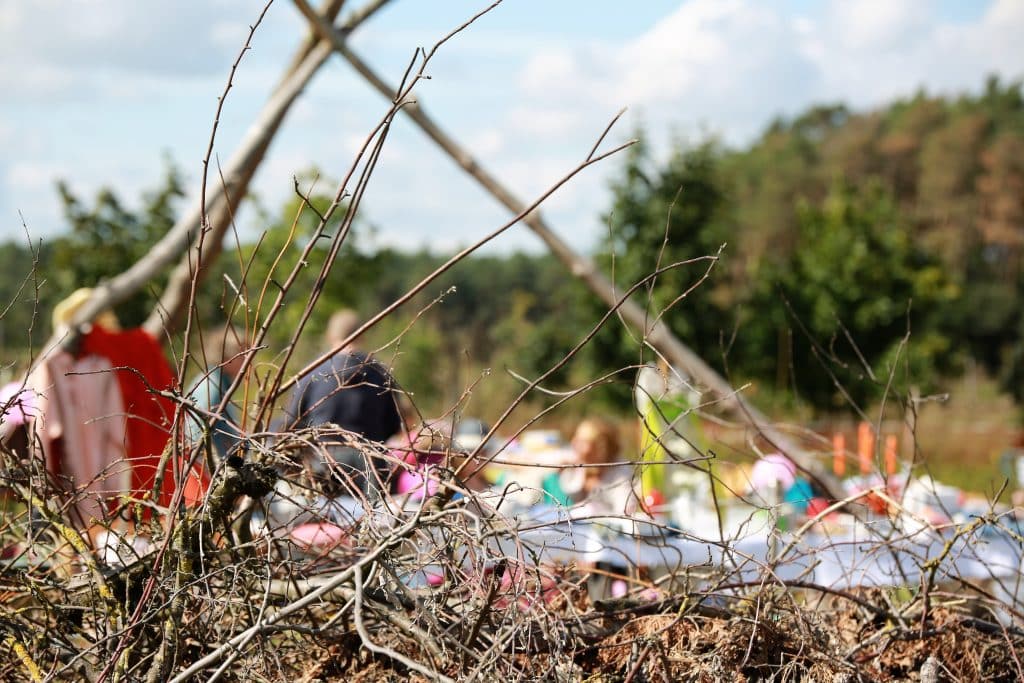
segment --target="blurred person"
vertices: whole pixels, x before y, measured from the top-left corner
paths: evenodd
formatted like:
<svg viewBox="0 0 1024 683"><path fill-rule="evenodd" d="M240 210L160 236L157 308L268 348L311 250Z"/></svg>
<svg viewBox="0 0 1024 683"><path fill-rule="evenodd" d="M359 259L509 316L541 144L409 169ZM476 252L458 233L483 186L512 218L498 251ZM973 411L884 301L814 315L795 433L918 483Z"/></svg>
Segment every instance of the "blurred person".
<svg viewBox="0 0 1024 683"><path fill-rule="evenodd" d="M505 446L499 463L493 463L490 469L495 487L501 491L502 505L507 511L524 510L536 505L547 505L560 502L543 492L543 481L559 468L575 461L576 456L557 430L547 429L530 429L523 432Z"/></svg>
<svg viewBox="0 0 1024 683"><path fill-rule="evenodd" d="M347 493L381 494L380 483L388 480L391 468L386 459L372 455L374 441L382 451L383 444L401 429L403 422L399 409L396 383L386 368L359 347L357 340L345 342L360 326L360 321L353 310L343 309L331 315L323 340L328 348L339 350L324 361L298 383L286 411L287 427L297 429L332 426L338 429L316 437L317 443L327 451L344 476L331 478L344 487L349 478L354 489L347 487ZM314 463L314 469L322 469L322 463Z"/></svg>
<svg viewBox="0 0 1024 683"><path fill-rule="evenodd" d="M83 529L117 507L116 497L127 494L140 500L152 495L165 446L169 440L175 405L165 393L176 388L175 377L156 339L141 328L122 329L115 313L107 308L85 323L78 320L82 307L94 297L93 289L81 287L55 306L52 315L52 326L61 344L41 356L25 381L36 400L32 426L33 438L41 447L47 471L77 499L70 510L73 523ZM169 504L175 485L173 478L164 476L157 500L161 506ZM143 516L148 518L153 511L145 506Z"/></svg>
<svg viewBox="0 0 1024 683"><path fill-rule="evenodd" d="M204 415L216 411L236 377L244 361L247 344L244 337L235 327L228 323L217 328L211 333L204 335L203 352L205 362L210 370L195 380L188 394ZM236 451L241 441L239 407L229 401L223 410L209 426L210 439L214 454L221 460ZM201 442L206 426L206 421L203 417L191 415L187 422L190 441Z"/></svg>
<svg viewBox="0 0 1024 683"><path fill-rule="evenodd" d="M433 430L438 428L425 423L421 428L412 430L407 437L403 437L404 443L391 450L391 455L400 463L398 472L394 482L394 493L405 495L411 500L419 500L426 496L434 495L437 491L439 483L434 472L445 460L445 448Z"/></svg>
<svg viewBox="0 0 1024 683"><path fill-rule="evenodd" d="M633 464L621 459L619 434L615 426L604 418L586 418L579 423L570 442L573 455L573 460L570 465L560 470L549 473L544 477L542 486L546 496L550 501L564 506L581 505L591 513L625 514L634 499L632 482Z"/></svg>
<svg viewBox="0 0 1024 683"><path fill-rule="evenodd" d="M12 381L0 388L0 436L2 445L19 458L28 458L30 453L30 439L29 430L30 422L36 411L36 397L33 391L25 386L25 381Z"/></svg>
<svg viewBox="0 0 1024 683"><path fill-rule="evenodd" d="M395 492L402 494L408 494L413 501L427 496L433 495L439 491L443 468L452 472L460 469L458 485L468 490L480 491L490 486L477 462L466 463L466 459L473 449L471 436L458 426L454 426L451 421L443 419L431 422L424 422L411 436L408 447L391 451L403 465L396 481ZM476 421L468 427L471 433L483 423Z"/></svg>
<svg viewBox="0 0 1024 683"><path fill-rule="evenodd" d="M1024 518L1024 489L1017 488L1012 492L1011 497L1012 512L1015 519L1019 519Z"/></svg>
<svg viewBox="0 0 1024 683"><path fill-rule="evenodd" d="M690 483L693 471L681 464L701 456L703 437L699 420L695 411L701 400L700 392L693 387L688 376L660 359L657 364L649 363L639 370L634 388L634 402L641 421L640 459L642 463L640 479L644 496L673 498Z"/></svg>
<svg viewBox="0 0 1024 683"><path fill-rule="evenodd" d="M1006 449L1000 456L1000 467L1001 473L1007 480L1015 483L1015 488L1012 494L1012 501L1015 509L1019 509L1024 503L1024 431L1017 433L1010 448Z"/></svg>
<svg viewBox="0 0 1024 683"><path fill-rule="evenodd" d="M547 496L559 504L572 507L575 517L631 515L637 504L633 480L634 464L621 459L619 432L607 419L590 417L582 420L578 425L570 442L574 458L572 465L547 475L544 480L544 489ZM628 578L641 568L623 565L613 560L592 565L588 562L579 562L579 568L583 571L598 570L588 577L588 590L592 596L603 596L623 597L629 590ZM617 519L615 526L622 524L622 528L631 532L634 528L624 519Z"/></svg>
<svg viewBox="0 0 1024 683"><path fill-rule="evenodd" d="M765 506L775 505L780 503L799 515L805 515L812 500L816 497L816 493L809 479L800 472L794 462L783 453L768 453L755 462L750 472L748 494Z"/></svg>
<svg viewBox="0 0 1024 683"><path fill-rule="evenodd" d="M421 463L415 448L416 442L425 423L407 395L398 392L396 400L402 424L401 429L387 440L386 445L389 449L389 455L393 462L397 464L396 474L392 477L391 488L393 493L406 493L422 485L421 465L431 464L425 462Z"/></svg>

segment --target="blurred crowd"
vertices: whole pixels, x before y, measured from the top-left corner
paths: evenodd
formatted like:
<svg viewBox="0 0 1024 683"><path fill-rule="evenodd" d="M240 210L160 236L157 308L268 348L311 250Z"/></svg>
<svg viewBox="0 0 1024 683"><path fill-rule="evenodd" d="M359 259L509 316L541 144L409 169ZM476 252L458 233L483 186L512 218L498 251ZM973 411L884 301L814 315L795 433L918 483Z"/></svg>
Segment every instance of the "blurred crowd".
<svg viewBox="0 0 1024 683"><path fill-rule="evenodd" d="M905 501L899 510L932 524L951 520L963 504L954 491L895 471L894 440L887 441L885 473L871 471L873 446L862 447L860 476L842 478L846 447L837 445L835 474L842 483L830 499L822 483L783 454L766 449L744 466L711 465L698 416L702 395L685 374L663 362L642 366L635 381L631 420L587 415L568 434L554 429L492 427L483 418L455 413L431 419L421 415L388 368L359 344L365 325L351 310L337 311L328 321L319 358L304 370L288 393L283 409L257 441L248 432L243 376L254 350L243 332L228 323L201 336L201 369L178 394L174 374L157 341L140 329L123 330L109 311L86 324L70 325L91 292L82 289L56 308L53 328L65 331L62 345L44 357L23 380L2 388L4 437L10 448L28 454L30 444L40 445L47 475L68 500L65 509L74 525L93 536L175 506L200 503L218 469L270 454L279 479L272 493L255 504L255 529L277 533L312 533L318 539L337 539L339 523L375 507L403 508L435 499L442 504L464 497L511 515L566 511L575 519L644 519L681 532L729 527L721 512L733 500L744 504L735 527L749 522L751 510L763 510L778 529L806 519L824 522L846 509L836 503L836 492L880 515L891 514L894 496Z"/></svg>

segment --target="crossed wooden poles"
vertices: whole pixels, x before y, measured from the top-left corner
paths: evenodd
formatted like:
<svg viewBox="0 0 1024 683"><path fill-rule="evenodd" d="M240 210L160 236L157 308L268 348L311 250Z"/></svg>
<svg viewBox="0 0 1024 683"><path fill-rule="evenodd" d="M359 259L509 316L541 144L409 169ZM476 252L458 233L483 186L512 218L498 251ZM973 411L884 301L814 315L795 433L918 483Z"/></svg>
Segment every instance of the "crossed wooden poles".
<svg viewBox="0 0 1024 683"><path fill-rule="evenodd" d="M208 183L210 154L206 156L203 192L151 251L123 273L96 287L92 299L79 311L78 322L87 321L101 311L122 302L177 259L177 264L158 304L143 326L154 335L168 335L178 329L190 308L195 285L220 254L225 235L255 173L294 102L327 59L337 52L383 96L392 102L473 179L513 214L524 214L523 223L538 236L571 272L581 278L606 305L617 308L618 315L641 336L643 342L672 366L686 371L697 383L707 388L721 405L735 413L808 472L827 482L828 476L821 464L777 428L712 368L671 332L659 317L653 316L632 298L624 298L587 258L577 253L552 230L538 210L526 212L529 207L426 113L421 101L395 102L398 90L385 82L349 45L348 36L391 0L374 0L336 24L345 0L326 0L318 12L305 0L292 0L312 27L247 133L214 182ZM603 134L589 156L595 156Z"/></svg>

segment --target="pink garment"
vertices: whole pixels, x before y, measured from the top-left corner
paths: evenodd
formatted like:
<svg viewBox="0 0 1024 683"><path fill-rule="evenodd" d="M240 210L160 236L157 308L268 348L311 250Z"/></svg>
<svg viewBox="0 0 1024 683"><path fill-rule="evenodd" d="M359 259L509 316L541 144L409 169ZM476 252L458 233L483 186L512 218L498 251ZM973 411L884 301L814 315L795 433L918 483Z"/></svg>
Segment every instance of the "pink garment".
<svg viewBox="0 0 1024 683"><path fill-rule="evenodd" d="M425 495L432 496L439 490L439 483L436 477L432 477L430 465L418 466L414 471L404 470L399 474L395 492L403 494L408 492L410 500L421 500Z"/></svg>
<svg viewBox="0 0 1024 683"><path fill-rule="evenodd" d="M102 519L111 498L130 490L131 470L126 458L126 420L120 388L109 362L97 356L87 356L77 360L65 352L57 352L38 365L27 380L27 385L36 392L38 416L34 422L34 429L42 444L47 470L60 485L81 493L71 520L79 527L89 526L91 518Z"/></svg>
<svg viewBox="0 0 1024 683"><path fill-rule="evenodd" d="M36 398L35 393L21 382L15 381L7 384L0 388L0 410L2 410L2 421L13 426L18 426L26 424L29 418L36 416Z"/></svg>

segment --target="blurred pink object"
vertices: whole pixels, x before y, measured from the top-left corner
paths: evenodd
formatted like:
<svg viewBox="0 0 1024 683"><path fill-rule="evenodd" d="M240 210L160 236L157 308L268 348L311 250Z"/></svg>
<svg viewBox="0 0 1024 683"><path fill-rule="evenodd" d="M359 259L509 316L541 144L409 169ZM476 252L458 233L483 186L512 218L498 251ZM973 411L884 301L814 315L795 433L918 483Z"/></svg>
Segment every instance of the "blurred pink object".
<svg viewBox="0 0 1024 683"><path fill-rule="evenodd" d="M31 389L25 387L24 383L16 381L7 384L0 388L0 409L3 409L2 420L11 425L22 425L26 423L29 417L35 417L37 404L35 392Z"/></svg>
<svg viewBox="0 0 1024 683"><path fill-rule="evenodd" d="M400 494L409 494L411 500L419 500L423 498L425 494L431 496L435 494L439 487L437 479L429 477L430 467L418 467L415 471L402 471L398 477L396 488L396 492Z"/></svg>
<svg viewBox="0 0 1024 683"><path fill-rule="evenodd" d="M298 545L307 548L327 548L342 544L348 538L348 531L336 525L328 523L309 523L298 526L291 530L290 535L291 540Z"/></svg>
<svg viewBox="0 0 1024 683"><path fill-rule="evenodd" d="M493 603L495 608L503 610L509 608L514 604L518 609L523 611L550 603L562 596L558 579L549 572L537 572L525 569L520 566L511 566L506 569L500 579L499 597Z"/></svg>
<svg viewBox="0 0 1024 683"><path fill-rule="evenodd" d="M764 490L774 486L778 483L784 490L789 488L794 484L796 477L796 467L790 459L779 453L773 453L764 456L754 464L750 477L750 486L752 490Z"/></svg>
<svg viewBox="0 0 1024 683"><path fill-rule="evenodd" d="M430 471L434 465L441 463L444 458L443 454L437 453L422 453L408 449L393 449L392 454L403 461L410 469L402 469L399 473L395 487L396 494L410 494L410 499L415 500L434 495L438 489L438 481L430 476Z"/></svg>

